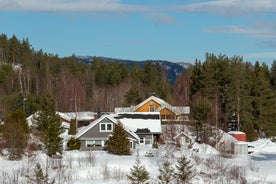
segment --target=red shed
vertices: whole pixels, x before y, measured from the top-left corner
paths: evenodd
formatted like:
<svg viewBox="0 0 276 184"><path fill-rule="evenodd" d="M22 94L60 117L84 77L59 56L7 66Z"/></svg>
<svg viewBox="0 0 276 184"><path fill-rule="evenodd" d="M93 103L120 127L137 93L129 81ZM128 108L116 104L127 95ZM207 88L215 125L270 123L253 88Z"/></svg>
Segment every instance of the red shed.
<svg viewBox="0 0 276 184"><path fill-rule="evenodd" d="M231 131L227 133L231 135L234 137L239 141L246 141L246 134L244 132L238 131Z"/></svg>

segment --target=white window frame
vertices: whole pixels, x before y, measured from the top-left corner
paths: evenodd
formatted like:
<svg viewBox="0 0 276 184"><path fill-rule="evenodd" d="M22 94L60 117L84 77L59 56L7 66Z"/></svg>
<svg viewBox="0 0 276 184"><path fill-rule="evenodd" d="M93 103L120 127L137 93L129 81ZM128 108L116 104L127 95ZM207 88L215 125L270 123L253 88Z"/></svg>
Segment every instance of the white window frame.
<svg viewBox="0 0 276 184"><path fill-rule="evenodd" d="M149 110L150 112L154 112L155 110L154 102L152 101L150 101L149 106Z"/></svg>
<svg viewBox="0 0 276 184"><path fill-rule="evenodd" d="M86 140L85 145L87 147L92 147L103 146L103 141L101 140ZM87 146L91 144L92 142L92 145L95 145L93 146ZM100 144L95 144L98 142L99 143L100 141Z"/></svg>
<svg viewBox="0 0 276 184"><path fill-rule="evenodd" d="M100 123L99 126L99 127L100 130L98 131L103 132L113 132L113 123ZM110 126L111 124L111 129L109 130L107 129L109 124ZM104 129L102 129L102 125L104 125Z"/></svg>
<svg viewBox="0 0 276 184"><path fill-rule="evenodd" d="M134 148L134 144L133 141L129 141L130 148L133 149Z"/></svg>

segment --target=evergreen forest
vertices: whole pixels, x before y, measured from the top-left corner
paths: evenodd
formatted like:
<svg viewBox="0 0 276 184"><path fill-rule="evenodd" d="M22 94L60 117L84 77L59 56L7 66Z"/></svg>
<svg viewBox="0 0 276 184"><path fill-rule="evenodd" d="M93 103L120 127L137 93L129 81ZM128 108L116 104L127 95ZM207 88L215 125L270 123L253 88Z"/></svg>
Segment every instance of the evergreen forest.
<svg viewBox="0 0 276 184"><path fill-rule="evenodd" d="M90 65L79 61L76 55L61 58L56 55L33 49L27 38L20 40L14 35L10 39L4 34L0 34L0 120L12 118L11 113L19 109L23 110L26 117L38 111L44 94L50 95L55 102L56 110L63 112L78 111L111 112L116 107L135 105L143 100L153 93L173 105L177 106L184 105L191 106L191 120L198 120L194 117L201 118L199 127L203 127L207 124L215 124L225 131L229 128L229 122L234 122L235 129L241 130L247 133L249 139L253 140L259 136L276 136L276 60L269 67L266 63L243 61L242 56L235 56L229 57L222 54L218 56L207 52L204 61L196 60L195 64L180 74L172 85L168 82L165 71L160 65L149 62L142 66L136 65L129 67L117 62L106 62L99 58L95 57Z"/></svg>

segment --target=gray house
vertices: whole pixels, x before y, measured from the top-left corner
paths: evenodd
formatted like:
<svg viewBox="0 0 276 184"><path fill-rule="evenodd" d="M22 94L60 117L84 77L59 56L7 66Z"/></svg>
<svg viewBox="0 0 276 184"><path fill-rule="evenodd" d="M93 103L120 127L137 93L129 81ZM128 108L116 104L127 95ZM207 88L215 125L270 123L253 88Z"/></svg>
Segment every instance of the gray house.
<svg viewBox="0 0 276 184"><path fill-rule="evenodd" d="M82 127L75 136L75 137L80 139L81 143L81 150L100 150L106 148L108 139L112 134L115 126L119 121L108 115L104 115L97 119L87 126L86 127ZM135 133L131 131L126 127L124 125L124 127L128 134L129 144L130 142L130 148L135 148L138 143L139 139L139 138Z"/></svg>

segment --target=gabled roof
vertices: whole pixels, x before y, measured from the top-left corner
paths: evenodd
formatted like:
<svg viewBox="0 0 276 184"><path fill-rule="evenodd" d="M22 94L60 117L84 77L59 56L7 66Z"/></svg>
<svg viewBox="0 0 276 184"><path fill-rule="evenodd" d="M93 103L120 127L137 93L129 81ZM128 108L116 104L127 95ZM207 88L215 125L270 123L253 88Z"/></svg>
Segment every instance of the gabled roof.
<svg viewBox="0 0 276 184"><path fill-rule="evenodd" d="M126 112L133 112L141 107L147 103L152 100L159 104L160 106L159 108L155 109L156 112L160 112L162 109L166 108L168 109L177 115L185 114L189 114L190 112L190 107L188 106L173 106L168 103L162 99L152 95L152 96L146 99L142 102L135 106L116 108L115 109L115 113Z"/></svg>
<svg viewBox="0 0 276 184"><path fill-rule="evenodd" d="M87 132L96 125L106 118L115 124L118 124L118 120L115 119L109 115L102 115L101 117L97 119L92 122L87 126L80 129L75 136L77 138L81 137L83 134ZM123 124L124 129L128 132L126 133L128 133L134 137L138 140L139 140L139 137L126 126Z"/></svg>
<svg viewBox="0 0 276 184"><path fill-rule="evenodd" d="M123 113L119 113L114 116L117 119L125 126L128 127L131 131L136 132L139 128L140 130L144 129L148 129L150 132L151 133L158 133L160 134L162 132L161 127L161 123L160 112L127 112Z"/></svg>
<svg viewBox="0 0 276 184"><path fill-rule="evenodd" d="M161 106L172 106L166 102L162 99L152 95L152 96L149 97L142 102L135 106L135 110L136 110L144 105L148 102L152 100L159 104Z"/></svg>
<svg viewBox="0 0 276 184"><path fill-rule="evenodd" d="M193 141L195 139L191 138L193 137L187 134L183 131L180 132L180 133L173 137L173 139L177 139L179 137L183 136L188 138Z"/></svg>

